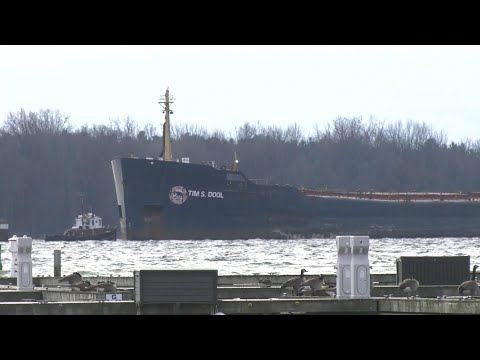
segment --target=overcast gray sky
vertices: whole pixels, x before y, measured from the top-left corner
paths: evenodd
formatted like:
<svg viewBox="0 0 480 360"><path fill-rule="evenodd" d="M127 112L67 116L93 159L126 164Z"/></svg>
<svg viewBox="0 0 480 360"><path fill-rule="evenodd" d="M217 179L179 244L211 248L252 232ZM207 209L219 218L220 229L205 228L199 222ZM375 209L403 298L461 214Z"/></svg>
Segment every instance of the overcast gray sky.
<svg viewBox="0 0 480 360"><path fill-rule="evenodd" d="M70 115L71 123L76 127L86 124L108 124L110 118L131 116L140 127L150 122L160 129L163 122L162 108L157 102L168 86L176 100L171 122L205 126L208 130L222 129L227 133L247 121L285 127L296 122L306 134L313 130L313 124L317 123L321 128L338 116L362 116L366 121L373 116L388 123L399 120L425 122L438 130L444 130L450 140L480 139L480 46L239 46L102 46L12 46L0 45L0 124L4 121L9 112L16 112L23 108L32 111L49 108Z"/></svg>

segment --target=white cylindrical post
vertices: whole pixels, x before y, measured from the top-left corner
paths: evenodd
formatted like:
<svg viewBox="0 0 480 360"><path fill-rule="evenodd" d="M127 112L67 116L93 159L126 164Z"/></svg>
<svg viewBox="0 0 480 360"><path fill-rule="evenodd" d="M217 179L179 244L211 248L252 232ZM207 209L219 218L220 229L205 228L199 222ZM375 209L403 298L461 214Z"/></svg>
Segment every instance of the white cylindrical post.
<svg viewBox="0 0 480 360"><path fill-rule="evenodd" d="M351 298L370 298L370 269L368 253L369 251L369 236L352 236L351 239L352 252L351 265L352 274L351 281Z"/></svg>
<svg viewBox="0 0 480 360"><path fill-rule="evenodd" d="M14 235L14 236L8 239L9 243L9 246L8 251L11 252L10 276L13 277L17 277L18 269L18 260L17 256L18 250L17 238L18 239L16 235Z"/></svg>
<svg viewBox="0 0 480 360"><path fill-rule="evenodd" d="M31 255L32 247L32 238L25 235L22 237L17 238L18 256L17 288L17 290L31 290L35 287L33 285L32 270L32 259Z"/></svg>
<svg viewBox="0 0 480 360"><path fill-rule="evenodd" d="M351 294L351 259L352 255L351 250L351 236L336 236L337 252L337 263L336 292L336 297L339 299L349 299Z"/></svg>

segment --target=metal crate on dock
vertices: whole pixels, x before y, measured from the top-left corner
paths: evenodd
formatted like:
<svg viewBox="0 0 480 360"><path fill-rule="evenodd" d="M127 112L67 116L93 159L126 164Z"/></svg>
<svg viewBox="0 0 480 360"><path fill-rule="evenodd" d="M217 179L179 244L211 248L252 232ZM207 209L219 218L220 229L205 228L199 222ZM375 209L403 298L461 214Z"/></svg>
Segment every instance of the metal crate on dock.
<svg viewBox="0 0 480 360"><path fill-rule="evenodd" d="M217 290L218 270L140 270L134 272L134 287L135 301L141 305L146 304L216 304L217 300Z"/></svg>
<svg viewBox="0 0 480 360"><path fill-rule="evenodd" d="M434 256L416 257L402 256L396 260L396 265L397 275L396 279L398 284L405 279L412 276L419 281L420 285L459 285L464 281L470 279L470 256Z"/></svg>

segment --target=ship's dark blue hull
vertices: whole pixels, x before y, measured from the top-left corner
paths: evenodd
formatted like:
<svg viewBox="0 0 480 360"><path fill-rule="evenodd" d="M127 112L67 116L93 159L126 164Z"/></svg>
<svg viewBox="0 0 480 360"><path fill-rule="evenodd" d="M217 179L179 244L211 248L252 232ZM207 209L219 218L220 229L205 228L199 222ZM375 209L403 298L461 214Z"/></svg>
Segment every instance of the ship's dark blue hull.
<svg viewBox="0 0 480 360"><path fill-rule="evenodd" d="M168 239L222 239L327 237L344 234L353 235L368 235L372 237L395 237L480 236L480 201L417 201L413 202L309 196L292 186L258 185L245 178L242 173L218 169L205 165L135 158L119 158L112 161L120 220L120 238L131 240Z"/></svg>

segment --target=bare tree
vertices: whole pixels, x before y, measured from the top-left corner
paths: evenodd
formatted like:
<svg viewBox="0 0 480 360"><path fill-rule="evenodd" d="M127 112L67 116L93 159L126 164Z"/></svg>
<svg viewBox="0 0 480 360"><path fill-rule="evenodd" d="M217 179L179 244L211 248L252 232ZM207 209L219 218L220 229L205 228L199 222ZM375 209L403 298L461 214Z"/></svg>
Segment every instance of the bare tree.
<svg viewBox="0 0 480 360"><path fill-rule="evenodd" d="M366 122L359 118L345 118L339 117L323 126L315 125L313 134L306 143L299 124L291 124L285 130L276 125L266 127L260 124L245 123L236 129L235 134L227 136L219 129L209 132L202 125L174 124L174 157L190 157L192 163L214 162L219 165L233 163L235 151L240 161L240 169L250 178L264 179L272 183L346 190L411 191L480 191L480 141L464 140L448 144L445 133L424 123L411 121L386 124L373 118ZM161 148L161 142L153 125L147 124L141 132L131 117L111 119L109 125L84 125L72 131L67 118L54 111L27 112L22 108L18 113L10 113L0 129L0 217L6 217L15 232L37 235L60 231L71 224L72 218L79 210L78 192L85 192L94 208L104 219L105 223L114 225L118 218L110 160L115 157L133 154L138 156L157 157Z"/></svg>
<svg viewBox="0 0 480 360"><path fill-rule="evenodd" d="M17 136L25 136L43 133L48 134L57 134L62 132L71 130L71 126L69 123L69 116L60 114L58 110L53 111L48 109L46 110L41 110L37 113L31 112L28 113L22 108L19 112L15 114L11 112L8 115L6 120L3 125L3 129L8 132Z"/></svg>
<svg viewBox="0 0 480 360"><path fill-rule="evenodd" d="M147 139L150 140L152 140L156 135L157 137L157 130L155 126L152 123L148 123L144 125L144 129L143 130Z"/></svg>

